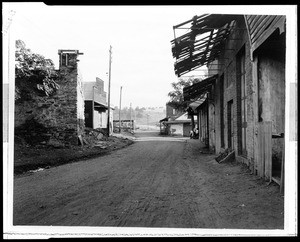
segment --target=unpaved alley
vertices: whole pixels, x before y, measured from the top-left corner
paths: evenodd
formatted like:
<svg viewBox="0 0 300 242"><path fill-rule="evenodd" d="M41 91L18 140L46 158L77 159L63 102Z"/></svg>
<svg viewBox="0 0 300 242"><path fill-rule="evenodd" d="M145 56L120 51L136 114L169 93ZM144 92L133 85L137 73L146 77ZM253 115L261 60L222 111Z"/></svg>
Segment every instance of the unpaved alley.
<svg viewBox="0 0 300 242"><path fill-rule="evenodd" d="M16 176L14 180L14 225L98 226L153 227L194 228L200 228L283 229L283 197L280 195L278 185L268 184L260 180L241 165L234 163L217 163L214 159L215 155L207 154L200 148L199 141L184 138L162 137L155 133L145 132L136 134L137 139L134 144L123 149L115 151L109 155L55 167L31 174Z"/></svg>

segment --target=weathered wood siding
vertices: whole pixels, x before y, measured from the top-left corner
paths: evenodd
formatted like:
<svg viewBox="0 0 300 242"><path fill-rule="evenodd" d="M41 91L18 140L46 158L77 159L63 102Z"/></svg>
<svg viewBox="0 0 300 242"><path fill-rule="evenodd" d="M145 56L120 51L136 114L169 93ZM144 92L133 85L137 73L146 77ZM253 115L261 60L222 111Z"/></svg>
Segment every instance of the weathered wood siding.
<svg viewBox="0 0 300 242"><path fill-rule="evenodd" d="M246 15L246 20L249 32L251 44L252 44L252 51L253 51L257 48L273 33L276 28L280 28L280 32L284 32L285 16L279 15Z"/></svg>

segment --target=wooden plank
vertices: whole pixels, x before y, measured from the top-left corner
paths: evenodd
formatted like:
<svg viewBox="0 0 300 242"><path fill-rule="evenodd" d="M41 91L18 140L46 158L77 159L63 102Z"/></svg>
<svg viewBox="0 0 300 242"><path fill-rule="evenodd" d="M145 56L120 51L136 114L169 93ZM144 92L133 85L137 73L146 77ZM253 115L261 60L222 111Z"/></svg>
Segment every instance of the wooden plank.
<svg viewBox="0 0 300 242"><path fill-rule="evenodd" d="M254 19L251 23L250 25L250 29L253 29L253 27L259 20L263 15L256 15Z"/></svg>
<svg viewBox="0 0 300 242"><path fill-rule="evenodd" d="M253 51L259 47L276 29L276 28L280 28L284 23L285 19L285 17L281 16L280 15L278 21L276 21L276 19L272 22L272 26L270 26L267 30L266 29L260 37L259 35L260 39L259 37L254 43L253 41L252 47L252 51Z"/></svg>
<svg viewBox="0 0 300 242"><path fill-rule="evenodd" d="M258 39L260 38L262 34L266 31L268 31L268 30L270 26L269 25L273 23L276 19L275 15L270 17L266 19L268 20L263 24L265 25L260 26L260 29L259 29L252 34L251 37L253 43ZM267 26L268 28L266 28Z"/></svg>
<svg viewBox="0 0 300 242"><path fill-rule="evenodd" d="M265 151L264 140L265 136L264 131L264 122L262 122L261 127L261 141L260 143L262 147L261 152L261 170L260 175L263 179L264 176L265 164Z"/></svg>
<svg viewBox="0 0 300 242"><path fill-rule="evenodd" d="M253 31L251 37L252 42L254 42L260 35L265 29L265 27L266 27L272 22L274 18L267 16L269 17L267 17L260 22L256 29L253 29Z"/></svg>
<svg viewBox="0 0 300 242"><path fill-rule="evenodd" d="M249 25L250 27L250 25L254 19L255 19L256 15L246 15L247 20Z"/></svg>
<svg viewBox="0 0 300 242"><path fill-rule="evenodd" d="M260 139L261 141L260 127L261 123L258 123L257 130L257 175L260 176L260 172L261 170L260 166L261 162L261 146L262 148L261 144Z"/></svg>
<svg viewBox="0 0 300 242"><path fill-rule="evenodd" d="M264 124L264 156L265 160L264 169L264 176L266 180L272 181L272 122L270 121L265 121Z"/></svg>
<svg viewBox="0 0 300 242"><path fill-rule="evenodd" d="M263 31L265 31L266 27L276 18L272 16L269 17L263 20L266 20L263 25L264 26L258 26L261 28L253 29L252 28L251 37L252 41L253 41L258 37L260 36Z"/></svg>
<svg viewBox="0 0 300 242"><path fill-rule="evenodd" d="M282 159L281 168L281 172L280 187L280 193L283 194L284 192L284 179L285 175L283 174L285 174L284 170L285 172L284 166L285 168L285 140L283 143Z"/></svg>
<svg viewBox="0 0 300 242"><path fill-rule="evenodd" d="M256 147L256 149L254 151L254 170L256 174L257 172L257 168L258 154L257 143L258 135L257 137L258 119L258 57L256 56L255 55L252 64L252 73L253 87L253 91L252 95L253 95L252 99L253 101L253 117L255 126L254 124L253 126L254 140L254 147Z"/></svg>
<svg viewBox="0 0 300 242"><path fill-rule="evenodd" d="M264 175L264 141L264 135L263 122L259 122L258 129L258 175L259 177L263 177Z"/></svg>
<svg viewBox="0 0 300 242"><path fill-rule="evenodd" d="M252 28L254 32L255 31L259 25L264 19L268 17L268 15L262 15L256 20L258 21L255 21L251 27L251 30Z"/></svg>

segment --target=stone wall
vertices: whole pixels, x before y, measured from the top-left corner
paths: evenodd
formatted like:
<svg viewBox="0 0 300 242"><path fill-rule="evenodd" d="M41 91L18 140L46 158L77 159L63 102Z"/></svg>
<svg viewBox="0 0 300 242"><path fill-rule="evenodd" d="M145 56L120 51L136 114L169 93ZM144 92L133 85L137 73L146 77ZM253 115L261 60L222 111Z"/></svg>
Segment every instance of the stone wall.
<svg viewBox="0 0 300 242"><path fill-rule="evenodd" d="M33 95L31 100L20 103L16 103L15 108L15 131L16 135L21 135L33 144L38 144L38 143L61 146L70 144L74 145L78 145L78 135L82 135L84 131L84 101L82 92L81 79L78 75L77 60L76 62L77 55L69 56L69 66L61 66L58 71L62 77L57 83L59 84L59 88L55 94L51 96L43 96ZM34 127L43 127L36 132ZM27 127L31 124L30 129Z"/></svg>
<svg viewBox="0 0 300 242"><path fill-rule="evenodd" d="M228 148L228 103L233 102L233 148L237 154L241 154L241 104L240 100L241 90L240 82L237 75L237 65L238 53L242 50L244 50L245 56L245 75L246 83L247 125L246 134L247 140L246 144L247 150L247 162L249 166L254 160L253 125L253 111L252 92L253 94L252 67L250 57L250 46L249 39L243 17L236 21L235 27L222 47L223 51L221 53L219 59L214 63L218 63L218 69L219 79L216 81L215 90L213 90L214 98L214 106L210 108L211 116L214 112L214 119L210 119L210 147L215 147L217 153L221 152L224 148L221 148L221 112L223 113L224 127L224 139L225 149ZM223 107L220 106L222 92L220 92L220 76L224 76L223 87ZM216 66L211 66L212 70L216 68Z"/></svg>
<svg viewBox="0 0 300 242"><path fill-rule="evenodd" d="M236 22L234 29L228 37L223 47L225 50L221 52L220 56L217 62L219 65L218 78L213 92L214 96L214 118L210 118L210 125L214 124L216 140L210 136L210 147L216 146L216 153L223 151L221 144L221 114L223 114L224 120L224 149L228 148L228 102L233 101L233 147L237 156L237 160L241 161L247 164L252 171L255 167L254 165L257 155L257 149L255 149L257 142L257 131L258 123L264 121L272 121L272 133L284 133L285 82L285 65L284 36L279 36L277 29L264 43L264 44L257 49L252 60L250 55L251 51L248 33L243 19L242 18ZM240 54L244 50L245 60L246 101L246 154L241 154L242 123L241 102L241 83L238 68L238 62ZM280 159L283 146L283 139L272 140L272 145L273 161L275 156ZM221 88L220 78L224 76L224 82ZM221 95L223 95L223 104L221 107ZM210 116L212 116L213 109L211 108ZM279 43L284 47L278 48ZM212 69L216 67L211 66Z"/></svg>

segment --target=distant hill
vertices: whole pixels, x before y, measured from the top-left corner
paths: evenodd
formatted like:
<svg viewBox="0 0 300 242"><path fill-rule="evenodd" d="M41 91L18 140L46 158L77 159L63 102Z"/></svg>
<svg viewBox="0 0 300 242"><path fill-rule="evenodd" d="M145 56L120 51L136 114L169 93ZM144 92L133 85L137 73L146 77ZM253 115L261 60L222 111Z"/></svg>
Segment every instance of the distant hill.
<svg viewBox="0 0 300 242"><path fill-rule="evenodd" d="M140 107L132 108L131 113L131 118L135 120L136 125L158 125L160 120L166 117L166 108L162 106L160 107ZM130 119L130 110L128 107L124 107L121 111L121 119ZM119 119L119 111L118 107L115 107L114 114L114 119L117 120Z"/></svg>

